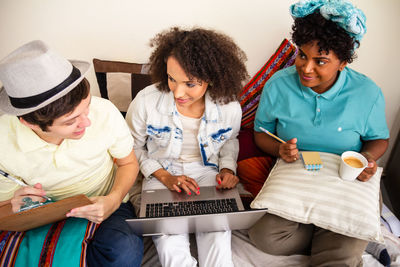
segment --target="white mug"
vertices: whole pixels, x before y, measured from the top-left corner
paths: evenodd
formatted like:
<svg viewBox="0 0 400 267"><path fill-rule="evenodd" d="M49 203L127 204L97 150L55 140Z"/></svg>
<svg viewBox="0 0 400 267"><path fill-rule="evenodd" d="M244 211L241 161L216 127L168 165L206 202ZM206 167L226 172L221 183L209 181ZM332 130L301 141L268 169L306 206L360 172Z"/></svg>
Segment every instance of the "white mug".
<svg viewBox="0 0 400 267"><path fill-rule="evenodd" d="M343 153L342 152L340 166L339 170L339 174L342 179L348 181L354 181L358 176L368 165L368 160L361 154L357 152L353 151L347 151Z"/></svg>

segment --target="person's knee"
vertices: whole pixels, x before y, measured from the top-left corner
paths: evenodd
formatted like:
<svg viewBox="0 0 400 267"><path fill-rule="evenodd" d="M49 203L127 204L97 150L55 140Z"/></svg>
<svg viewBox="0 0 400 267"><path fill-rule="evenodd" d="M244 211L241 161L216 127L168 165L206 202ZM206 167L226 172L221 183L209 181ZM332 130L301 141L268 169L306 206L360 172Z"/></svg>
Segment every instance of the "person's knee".
<svg viewBox="0 0 400 267"><path fill-rule="evenodd" d="M191 255L190 250L189 236L186 233L181 235L165 235L153 237L153 241L157 250L160 262L161 262L162 266L196 266L197 262Z"/></svg>
<svg viewBox="0 0 400 267"><path fill-rule="evenodd" d="M337 253L337 251L329 251L329 252L324 255L323 257L320 253L320 255L311 255L310 260L310 266L315 267L355 267L362 266L362 252L360 253L359 251L354 254L348 253Z"/></svg>
<svg viewBox="0 0 400 267"><path fill-rule="evenodd" d="M368 243L367 241L357 239L338 234L325 230L318 230L318 240L316 237L313 241L313 244L311 252L311 266L351 266L355 267L359 265L362 260L362 255Z"/></svg>
<svg viewBox="0 0 400 267"><path fill-rule="evenodd" d="M251 241L256 247L266 253L274 255L283 255L304 254L308 251L312 234L312 225L306 225L290 221L275 215L268 214L263 217L250 228L248 233Z"/></svg>
<svg viewBox="0 0 400 267"><path fill-rule="evenodd" d="M114 230L112 231L103 231L100 236L95 237L93 241L88 246L87 256L88 266L140 266L143 255L143 242L142 238L132 233L128 233Z"/></svg>
<svg viewBox="0 0 400 267"><path fill-rule="evenodd" d="M251 242L259 249L266 253L273 254L271 250L272 248L271 243L272 245L272 237L266 229L259 223L257 223L251 227L248 232L249 237Z"/></svg>
<svg viewBox="0 0 400 267"><path fill-rule="evenodd" d="M122 232L124 233L116 234L111 238L110 239L110 243L115 243L110 245L110 249L115 251L122 257L128 258L129 257L142 257L143 253L143 242L142 237L140 237L132 233L128 233Z"/></svg>
<svg viewBox="0 0 400 267"><path fill-rule="evenodd" d="M232 261L231 240L231 231L222 231L220 232L216 232L196 233L196 239L198 248L198 252L199 266L234 266Z"/></svg>

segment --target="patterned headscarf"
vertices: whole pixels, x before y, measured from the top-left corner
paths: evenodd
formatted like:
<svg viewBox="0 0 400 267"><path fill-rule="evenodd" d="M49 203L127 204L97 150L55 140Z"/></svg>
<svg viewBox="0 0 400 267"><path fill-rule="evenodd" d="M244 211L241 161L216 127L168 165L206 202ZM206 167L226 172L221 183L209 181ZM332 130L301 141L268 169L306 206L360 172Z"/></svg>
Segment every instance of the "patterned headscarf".
<svg viewBox="0 0 400 267"><path fill-rule="evenodd" d="M290 12L293 18L299 18L304 17L315 12L319 11L322 16L326 19L334 22L340 27L344 29L351 37L355 38L355 40L360 41L366 32L366 18L363 12L359 9L349 2L345 0L300 0L299 2L290 6Z"/></svg>

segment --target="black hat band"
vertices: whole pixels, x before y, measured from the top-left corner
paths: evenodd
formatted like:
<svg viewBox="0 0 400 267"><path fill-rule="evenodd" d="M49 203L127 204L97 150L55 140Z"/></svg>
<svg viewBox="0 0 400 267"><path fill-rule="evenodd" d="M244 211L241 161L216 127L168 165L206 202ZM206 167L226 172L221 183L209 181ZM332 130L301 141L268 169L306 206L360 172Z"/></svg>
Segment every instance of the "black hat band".
<svg viewBox="0 0 400 267"><path fill-rule="evenodd" d="M49 90L44 92L37 95L26 97L21 98L9 97L11 104L16 108L22 109L35 107L54 96L69 86L74 82L81 76L81 72L77 68L73 66L73 68L71 74L61 83L55 87Z"/></svg>

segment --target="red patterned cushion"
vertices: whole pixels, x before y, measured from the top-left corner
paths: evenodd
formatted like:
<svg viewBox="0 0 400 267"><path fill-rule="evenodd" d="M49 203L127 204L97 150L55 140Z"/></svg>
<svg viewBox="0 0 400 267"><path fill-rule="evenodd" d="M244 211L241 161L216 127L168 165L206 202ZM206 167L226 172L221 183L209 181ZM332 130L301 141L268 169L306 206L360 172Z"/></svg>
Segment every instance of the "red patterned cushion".
<svg viewBox="0 0 400 267"><path fill-rule="evenodd" d="M269 156L265 153L260 150L256 145L254 141L254 135L253 129L243 128L240 132L238 137L239 141L239 151L237 173L238 176L245 189L249 192L255 197L259 192L268 176L271 169L275 162L274 158Z"/></svg>
<svg viewBox="0 0 400 267"><path fill-rule="evenodd" d="M243 116L242 114L241 130L238 136L240 148L239 152L237 173L245 189L251 193L255 197L261 189L268 176L271 169L275 162L274 158L267 155L259 149L254 142L253 131L254 119L263 87L269 78L277 71L290 66L294 63L297 53L297 48L286 39L284 39L278 48L265 64L248 83L243 88L239 96L239 100L242 108Z"/></svg>
<svg viewBox="0 0 400 267"><path fill-rule="evenodd" d="M265 64L256 74L244 87L241 92L239 96L239 101L242 107L242 128L252 128L253 126L255 114L259 101L262 90L266 82L275 72L279 70L293 65L295 59L297 54L297 48L286 39L284 39L278 48Z"/></svg>
<svg viewBox="0 0 400 267"><path fill-rule="evenodd" d="M239 133L238 137L239 143L239 153L237 161L239 162L248 158L260 156L266 156L266 154L257 147L254 141L254 133L253 129L247 128L242 128Z"/></svg>
<svg viewBox="0 0 400 267"><path fill-rule="evenodd" d="M258 157L254 157L243 160L238 162L237 173L239 177L241 182L246 190L248 191L255 197L261 189L269 174L269 173L275 162L274 158L267 156L262 156Z"/></svg>

